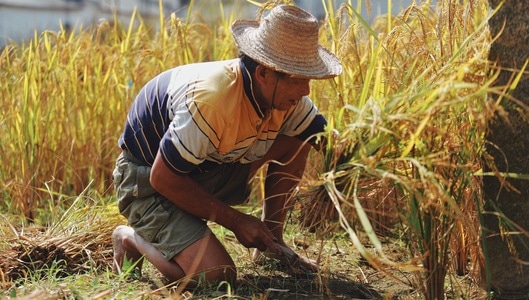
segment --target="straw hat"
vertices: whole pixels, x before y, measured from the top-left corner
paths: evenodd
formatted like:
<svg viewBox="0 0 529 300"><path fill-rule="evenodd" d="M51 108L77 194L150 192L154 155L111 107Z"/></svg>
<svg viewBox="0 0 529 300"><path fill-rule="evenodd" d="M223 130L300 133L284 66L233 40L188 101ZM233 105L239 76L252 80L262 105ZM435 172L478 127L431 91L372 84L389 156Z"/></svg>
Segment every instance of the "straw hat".
<svg viewBox="0 0 529 300"><path fill-rule="evenodd" d="M299 7L283 5L278 5L261 22L250 20L239 20L232 23L231 30L239 51L250 57L261 64L272 69L298 77L314 79L330 78L341 74L342 67L337 57L319 44L318 39L319 26L318 21L314 16Z"/></svg>

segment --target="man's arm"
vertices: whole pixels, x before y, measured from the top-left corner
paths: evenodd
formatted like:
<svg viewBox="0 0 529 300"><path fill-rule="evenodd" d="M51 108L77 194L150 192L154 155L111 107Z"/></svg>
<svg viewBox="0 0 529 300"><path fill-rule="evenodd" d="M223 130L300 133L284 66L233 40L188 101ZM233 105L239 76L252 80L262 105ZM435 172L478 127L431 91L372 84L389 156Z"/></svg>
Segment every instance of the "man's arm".
<svg viewBox="0 0 529 300"><path fill-rule="evenodd" d="M213 221L233 231L239 241L246 247L254 247L264 251L267 249L280 255L281 251L275 243L276 239L264 223L255 217L242 213L221 201L203 189L198 183L188 176L176 174L167 167L161 156L159 151L152 166L150 177L150 184L161 194L183 210L202 219Z"/></svg>

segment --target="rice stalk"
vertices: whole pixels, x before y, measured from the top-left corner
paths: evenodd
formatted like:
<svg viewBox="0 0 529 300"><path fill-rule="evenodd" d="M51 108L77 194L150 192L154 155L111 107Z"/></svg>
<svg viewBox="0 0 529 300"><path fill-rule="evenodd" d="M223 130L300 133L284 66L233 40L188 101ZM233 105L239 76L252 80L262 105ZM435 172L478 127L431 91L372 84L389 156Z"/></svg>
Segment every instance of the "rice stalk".
<svg viewBox="0 0 529 300"><path fill-rule="evenodd" d="M486 125L484 121L498 108L487 101L487 94L495 91L491 87L495 77L488 73L487 55L490 44L486 22L487 12L486 3L475 1L461 3L450 1L434 12L424 7L413 5L391 20L392 25L377 27L381 34L370 28L362 30L366 25L355 21L355 9L348 14L351 23L342 36L340 56L347 66L341 79L349 85L339 85L339 94L350 100L329 126L340 131L340 140L324 153L322 170L300 197L311 200L306 205L314 211L304 214L303 224L323 234L335 229L332 224L338 218L340 226L349 233L354 244L373 266L391 265L384 254L377 250L375 257L366 251L352 231L356 228L365 232L374 248L381 249L376 234L389 234L379 228L391 228L395 234L401 229L413 259L401 266L420 267L423 271L417 273L416 287L428 299L444 297L445 276L453 266L458 274L479 273L481 254L479 243L479 225L476 221L480 196L479 185L473 174L480 169L480 159ZM379 219L367 213L374 203L381 202L388 190L394 190L390 210L397 211L398 227L389 220L387 226L373 227ZM370 186L371 182L390 183L386 191ZM371 199L360 200L361 190L370 189ZM313 203L333 203L320 210ZM314 212L320 212L320 219L315 218ZM479 262L469 266L468 261ZM344 151L331 151L338 148Z"/></svg>
<svg viewBox="0 0 529 300"><path fill-rule="evenodd" d="M139 88L153 76L161 71L180 64L214 59L210 46L217 43L211 30L203 24L180 20L174 16L164 21L158 32L154 32L153 25L145 23L135 11L126 29L115 18L114 22L103 22L89 29L80 28L69 31L35 33L34 37L26 44L7 46L0 56L4 80L0 85L0 98L6 110L0 120L0 149L2 165L0 172L0 183L7 200L2 205L4 210L8 206L22 214L31 222L38 218L37 213L49 199L46 192L48 188L60 194L77 195L93 180L93 188L104 196L111 191L111 174L115 159L119 153L117 142L128 108ZM224 56L234 56L235 49L232 42L223 52ZM225 32L219 41L225 44L228 36Z"/></svg>

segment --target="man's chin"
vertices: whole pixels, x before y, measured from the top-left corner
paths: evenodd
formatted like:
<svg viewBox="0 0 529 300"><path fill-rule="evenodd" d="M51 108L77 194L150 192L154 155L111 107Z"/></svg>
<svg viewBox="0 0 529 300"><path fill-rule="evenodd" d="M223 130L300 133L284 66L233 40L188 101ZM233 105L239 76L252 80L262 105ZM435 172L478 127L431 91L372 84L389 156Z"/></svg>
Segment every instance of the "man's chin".
<svg viewBox="0 0 529 300"><path fill-rule="evenodd" d="M287 111L293 107L295 105L284 105L286 106L274 107L273 109L280 111Z"/></svg>

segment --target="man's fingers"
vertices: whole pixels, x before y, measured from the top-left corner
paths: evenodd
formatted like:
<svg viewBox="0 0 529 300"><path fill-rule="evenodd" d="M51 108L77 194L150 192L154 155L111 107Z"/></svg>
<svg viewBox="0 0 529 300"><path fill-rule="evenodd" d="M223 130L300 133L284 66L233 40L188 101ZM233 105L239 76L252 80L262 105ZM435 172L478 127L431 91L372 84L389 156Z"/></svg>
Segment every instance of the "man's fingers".
<svg viewBox="0 0 529 300"><path fill-rule="evenodd" d="M270 244L267 246L267 250L274 252L276 255L281 256L283 255L283 253L281 249L278 244L274 240L270 240Z"/></svg>
<svg viewBox="0 0 529 300"><path fill-rule="evenodd" d="M277 244L278 241L276 237L269 231L267 227L265 227L266 235L265 239L266 249L262 251L266 251L265 250L271 251L280 256L281 256L283 252L278 243Z"/></svg>
<svg viewBox="0 0 529 300"><path fill-rule="evenodd" d="M289 260L293 262L294 261L299 257L292 249L286 246L279 244L278 245L279 249L280 248L282 255L286 257Z"/></svg>

